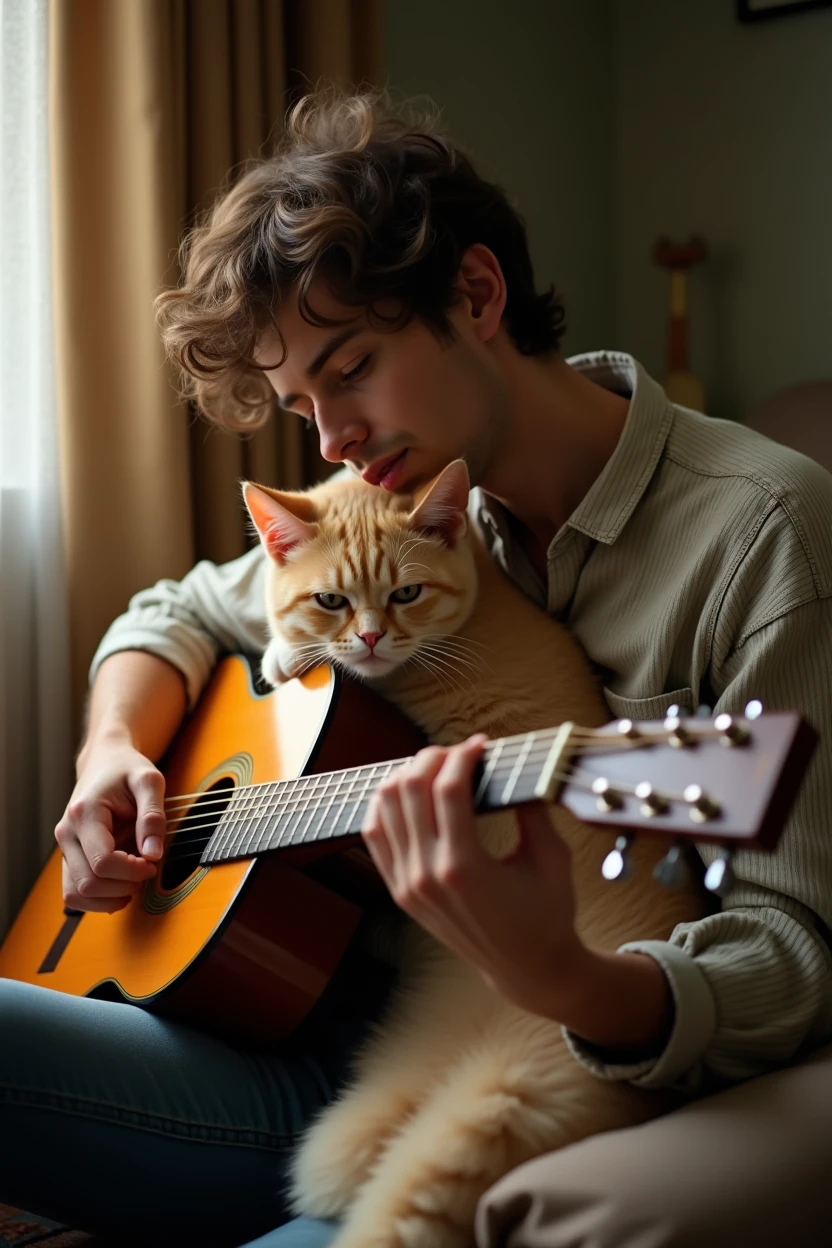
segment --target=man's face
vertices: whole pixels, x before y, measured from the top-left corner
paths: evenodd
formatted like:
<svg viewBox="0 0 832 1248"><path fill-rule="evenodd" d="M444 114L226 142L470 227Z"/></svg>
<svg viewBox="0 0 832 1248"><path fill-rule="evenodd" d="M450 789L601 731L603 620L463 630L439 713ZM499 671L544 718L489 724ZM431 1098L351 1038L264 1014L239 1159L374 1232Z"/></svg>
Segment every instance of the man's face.
<svg viewBox="0 0 832 1248"><path fill-rule="evenodd" d="M316 327L303 320L294 295L282 304L275 319L288 353L283 364L266 372L284 410L316 423L322 456L332 462L347 462L370 482L391 490L410 491L430 480L454 458L465 457L474 485L484 481L508 424L509 394L496 360L475 330L468 303L463 301L449 311L455 337L451 342L440 338L415 317L405 329L389 333L373 327L363 309L348 308L336 301L323 285L312 288L310 302L315 311L340 322L333 327ZM280 358L282 353L277 333L268 330L260 339L255 357L261 365Z"/></svg>

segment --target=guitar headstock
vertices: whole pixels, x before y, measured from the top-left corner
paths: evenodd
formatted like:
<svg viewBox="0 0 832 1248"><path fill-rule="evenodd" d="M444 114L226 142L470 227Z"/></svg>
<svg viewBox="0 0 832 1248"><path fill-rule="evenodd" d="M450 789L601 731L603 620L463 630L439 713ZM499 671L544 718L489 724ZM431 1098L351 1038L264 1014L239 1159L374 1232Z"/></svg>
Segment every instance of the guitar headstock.
<svg viewBox="0 0 832 1248"><path fill-rule="evenodd" d="M573 750L568 744L563 762L569 759L569 773L557 798L584 822L610 825L625 834L631 831L717 843L729 851L742 847L773 851L817 743L817 733L797 712L761 712L759 703L752 703L744 716L720 715L713 719L675 716L655 721L618 720L591 733L578 729Z"/></svg>

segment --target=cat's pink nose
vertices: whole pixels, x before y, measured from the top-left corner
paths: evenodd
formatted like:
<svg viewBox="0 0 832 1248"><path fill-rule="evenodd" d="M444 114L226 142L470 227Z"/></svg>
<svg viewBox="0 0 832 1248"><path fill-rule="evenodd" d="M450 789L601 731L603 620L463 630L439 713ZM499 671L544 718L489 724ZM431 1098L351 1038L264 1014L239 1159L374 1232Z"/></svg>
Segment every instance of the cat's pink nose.
<svg viewBox="0 0 832 1248"><path fill-rule="evenodd" d="M357 635L367 644L371 652L378 640L385 635L385 632L363 632Z"/></svg>

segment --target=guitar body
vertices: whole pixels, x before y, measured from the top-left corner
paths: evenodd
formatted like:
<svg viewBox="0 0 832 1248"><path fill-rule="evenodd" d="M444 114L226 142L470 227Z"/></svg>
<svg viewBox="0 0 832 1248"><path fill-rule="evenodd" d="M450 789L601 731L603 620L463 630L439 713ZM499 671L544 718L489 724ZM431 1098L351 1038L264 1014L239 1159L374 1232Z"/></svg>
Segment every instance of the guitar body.
<svg viewBox="0 0 832 1248"><path fill-rule="evenodd" d="M60 849L54 850L0 950L0 975L65 992L134 1003L236 1041L268 1047L293 1032L320 997L354 935L365 906L386 893L358 836L332 844L301 846L258 858L201 867L198 852L212 830L202 813L171 837L156 875L124 909L112 915L63 910ZM416 727L397 709L358 682L342 681L330 667L321 667L262 696L256 694L248 661L234 655L220 662L198 705L159 766L166 778L166 797L191 794L196 813L200 794L380 762L413 754L426 743ZM177 858L179 837L186 849Z"/></svg>

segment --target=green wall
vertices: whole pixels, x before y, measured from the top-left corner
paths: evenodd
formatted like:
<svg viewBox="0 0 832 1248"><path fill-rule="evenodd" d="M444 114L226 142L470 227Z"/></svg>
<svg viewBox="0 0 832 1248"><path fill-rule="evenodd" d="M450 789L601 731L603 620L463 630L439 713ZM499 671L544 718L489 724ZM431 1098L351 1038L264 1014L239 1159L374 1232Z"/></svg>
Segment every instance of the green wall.
<svg viewBox="0 0 832 1248"><path fill-rule="evenodd" d="M439 103L452 130L485 171L509 188L527 221L539 285L554 280L566 295L569 318L567 352L607 346L630 350L659 376L665 367L666 275L650 261L653 242L662 233L680 239L699 231L711 245L712 259L691 277L693 365L707 383L712 414L738 417L782 386L832 374L832 60L832 8L747 25L737 22L732 0L386 0L388 85L398 94L428 93Z"/></svg>
<svg viewBox="0 0 832 1248"><path fill-rule="evenodd" d="M589 350L610 340L613 327L614 234L613 29L607 0L386 0L386 48L389 85L395 96L427 94L441 107L448 126L484 174L505 187L525 217L539 289L554 281L566 298L568 322L565 351Z"/></svg>
<svg viewBox="0 0 832 1248"><path fill-rule="evenodd" d="M707 384L711 414L741 419L750 408L779 389L800 381L832 375L832 8L747 24L736 22L733 0L616 0L617 123L616 235L617 281L616 339L652 369L661 371L664 362L666 278L649 260L654 239L663 232L680 239L700 232L711 246L712 260L691 276L692 350L695 367Z"/></svg>

